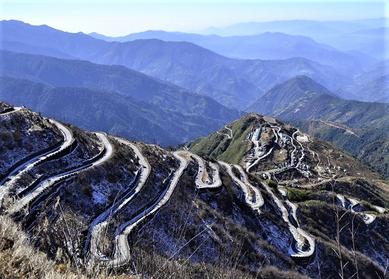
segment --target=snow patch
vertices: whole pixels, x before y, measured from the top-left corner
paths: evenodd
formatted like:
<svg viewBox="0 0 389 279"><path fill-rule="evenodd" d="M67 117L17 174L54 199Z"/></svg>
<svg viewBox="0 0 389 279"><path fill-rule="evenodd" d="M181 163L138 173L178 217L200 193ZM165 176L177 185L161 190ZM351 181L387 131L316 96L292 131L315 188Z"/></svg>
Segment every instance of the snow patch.
<svg viewBox="0 0 389 279"><path fill-rule="evenodd" d="M106 204L107 202L107 196L104 194L100 192L94 191L93 190L92 198L94 203L97 204Z"/></svg>

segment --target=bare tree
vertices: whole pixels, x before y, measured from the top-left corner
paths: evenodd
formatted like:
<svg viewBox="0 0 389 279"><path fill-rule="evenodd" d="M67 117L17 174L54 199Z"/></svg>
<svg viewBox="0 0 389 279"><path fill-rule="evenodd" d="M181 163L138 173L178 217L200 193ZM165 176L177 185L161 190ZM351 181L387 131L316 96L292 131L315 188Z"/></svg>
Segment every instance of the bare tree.
<svg viewBox="0 0 389 279"><path fill-rule="evenodd" d="M345 277L345 273L344 271L349 262L344 262L344 260L342 254L341 246L341 242L340 238L343 231L347 226L347 224L346 224L342 226L341 224L347 214L347 211L346 211L342 213L341 212L336 204L334 187L335 187L336 180L334 179L331 183L332 190L333 194L333 207L335 212L336 232L335 240L336 244L336 249L332 249L334 252L339 262L340 269L338 273L339 277L342 279L346 278Z"/></svg>
<svg viewBox="0 0 389 279"><path fill-rule="evenodd" d="M354 213L351 218L351 226L350 230L352 243L352 250L353 260L356 271L351 277L352 279L355 275L357 279L359 279L359 275L358 262L356 252L356 247L355 238L356 232L354 224L356 215Z"/></svg>

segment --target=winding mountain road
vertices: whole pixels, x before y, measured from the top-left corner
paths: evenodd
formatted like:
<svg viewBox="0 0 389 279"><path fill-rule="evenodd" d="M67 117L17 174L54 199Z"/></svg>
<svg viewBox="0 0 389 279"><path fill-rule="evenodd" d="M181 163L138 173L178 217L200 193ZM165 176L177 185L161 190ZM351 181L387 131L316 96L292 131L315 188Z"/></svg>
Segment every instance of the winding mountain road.
<svg viewBox="0 0 389 279"><path fill-rule="evenodd" d="M0 115L1 116L9 115L9 114L20 111L20 110L24 108L22 107L13 107L8 109L7 109L1 112Z"/></svg>
<svg viewBox="0 0 389 279"><path fill-rule="evenodd" d="M110 159L113 153L113 148L106 135L102 133L95 133L103 145L103 156L98 155L94 158L99 158L91 162L86 163L86 164L71 170L52 176L38 184L32 191L28 193L20 199L16 200L16 202L7 210L8 214L13 214L18 212L26 206L33 200L39 196L42 192L48 189L57 183L68 179L76 175L81 172L89 169L99 165Z"/></svg>
<svg viewBox="0 0 389 279"><path fill-rule="evenodd" d="M287 200L287 204L291 207L292 211L292 217L296 220L297 226L292 223L289 218L289 213L281 200L275 195L270 187L264 183L261 183L266 190L271 196L273 200L281 212L282 218L288 225L289 230L295 240L295 244L290 246L289 251L289 255L294 258L310 258L314 254L315 248L315 241L313 237L299 227L296 212L297 208L294 204ZM306 244L308 244L308 248L305 248Z"/></svg>
<svg viewBox="0 0 389 279"><path fill-rule="evenodd" d="M268 156L272 153L273 149L273 147L271 147L271 148L268 152L261 156L257 158L256 159L253 163L249 165L246 169L247 172L250 172L250 169L259 163L259 161L260 161Z"/></svg>
<svg viewBox="0 0 389 279"><path fill-rule="evenodd" d="M300 133L299 129L297 129L292 135L293 140L295 140L299 145L301 149L301 155L299 159L298 158L298 162L295 167L298 168L299 168L299 167L303 160L305 156L305 151L303 150L305 150L302 144L301 143L296 137L297 134Z"/></svg>
<svg viewBox="0 0 389 279"><path fill-rule="evenodd" d="M174 152L173 155L175 158L179 160L180 164L179 168L175 172L173 177L170 182L169 186L163 192L157 200L149 207L133 218L129 221L121 225L117 230L115 234L115 245L114 247L115 251L113 259L104 258L100 259L102 264L112 267L118 267L123 265L127 263L130 259L130 249L128 240L128 236L136 226L144 220L144 219L158 211L158 210L168 202L174 191L180 178L187 167L188 161L184 156L180 156L179 152Z"/></svg>
<svg viewBox="0 0 389 279"><path fill-rule="evenodd" d="M314 151L309 148L309 145L307 145L307 150L312 154L312 158L315 159L316 156L317 158L317 162L314 168L314 169L318 171L318 168L321 162L320 156Z"/></svg>
<svg viewBox="0 0 389 279"><path fill-rule="evenodd" d="M228 135L229 139L231 139L233 138L233 133L232 129L227 126L225 126L225 128L229 133L229 137Z"/></svg>
<svg viewBox="0 0 389 279"><path fill-rule="evenodd" d="M264 159L265 158L271 154L274 148L273 146L271 147L269 151L262 155L258 155L260 154L259 147L260 149L259 140L259 139L261 128L256 128L251 138L251 141L254 145L254 157L255 159L253 163L246 167L246 171L249 172L250 172L251 168L258 164L260 160ZM278 141L278 136L276 136L277 138ZM273 128L273 132L275 132L274 130Z"/></svg>
<svg viewBox="0 0 389 279"><path fill-rule="evenodd" d="M285 203L291 210L291 215L282 201L275 195L270 187L266 184L262 183L263 186L270 195L280 211L282 218L288 225L289 230L295 242L289 247L289 255L293 258L309 258L315 253L315 239L309 234L301 229L297 217L297 205L286 199ZM291 156L291 166L294 166L295 154L297 151L297 147L293 141L296 140L300 146L302 151L302 154L295 168L300 165L305 155L303 146L295 137L299 130L298 130L293 133L291 137L287 135L290 139L293 149ZM245 183L239 183L239 181L232 171L231 166L223 162L220 162L227 170L232 179L244 189ZM267 153L257 159L250 165L246 169L247 173L249 173L251 168L257 164L262 159L267 156L273 151L273 146ZM254 133L251 139L255 147L258 147L259 128L257 128ZM275 136L275 143L277 143L280 137L279 134L281 127L272 126L270 125ZM240 166L236 166L244 180L242 181L247 181L247 176ZM287 194L284 188L280 189L277 187L278 191L285 196ZM272 170L275 172L284 170L288 168L283 167L278 169ZM271 176L269 172L265 172L269 179ZM294 220L292 223L290 219L290 215ZM250 206L250 198L247 202ZM248 192L246 187L245 195Z"/></svg>
<svg viewBox="0 0 389 279"><path fill-rule="evenodd" d="M103 212L96 218L92 222L89 228L88 233L87 239L85 247L88 247L90 241L90 251L92 258L92 260L96 259L100 259L105 258L98 252L98 244L101 238L101 236L108 224L110 219L113 217L136 196L142 189L148 178L151 171L151 167L147 159L143 155L139 149L136 145L128 141L124 140L120 138L116 138L119 142L127 146L133 150L135 154L139 161L140 167L137 172L130 186L128 187L130 191L124 193L122 197L117 201L112 204L108 209ZM135 183L138 185L134 188L130 187Z"/></svg>
<svg viewBox="0 0 389 279"><path fill-rule="evenodd" d="M382 207L374 205L373 206L377 212L382 214L386 212L386 209Z"/></svg>
<svg viewBox="0 0 389 279"><path fill-rule="evenodd" d="M334 122L319 120L319 122L328 126L332 127L345 131L345 132L350 134L356 137L360 138L360 136L355 133L352 129L343 124Z"/></svg>
<svg viewBox="0 0 389 279"><path fill-rule="evenodd" d="M26 162L22 164L13 171L3 180L4 182L0 188L0 205L4 197L9 194L10 190L14 188L17 184L18 180L25 174L35 167L41 164L50 160L62 152L63 152L72 146L75 140L72 131L68 128L62 124L54 120L50 119L50 120L61 132L63 136L63 144L59 147L54 147L54 149L47 152L34 157Z"/></svg>
<svg viewBox="0 0 389 279"><path fill-rule="evenodd" d="M224 126L224 130L225 129L229 132L227 133L223 133L218 131L215 133L226 136L228 139L232 139L233 137L233 133L232 129L226 126Z"/></svg>
<svg viewBox="0 0 389 279"><path fill-rule="evenodd" d="M278 143L279 139L279 135L278 135L281 129L281 127L277 126L273 126L269 124L272 129L273 133L274 134L276 138L274 142L277 143ZM276 129L277 131L274 130Z"/></svg>
<svg viewBox="0 0 389 279"><path fill-rule="evenodd" d="M336 196L337 198L340 202L343 208L348 209L350 209L351 212L360 216L364 222L364 223L368 225L374 222L376 218L376 215L368 213L356 211L353 209L359 205L360 205L360 201L357 200L353 198L347 198L342 195L338 194ZM384 213L385 209L381 207L373 206L377 211L379 213Z"/></svg>
<svg viewBox="0 0 389 279"><path fill-rule="evenodd" d="M194 158L196 161L198 166L198 170L195 181L197 189L216 188L220 187L222 184L222 182L220 178L220 173L219 166L216 164L212 162L208 162L209 165L212 170L212 174L211 179L209 174L208 173L204 159L197 155L188 151L177 151L177 154L187 159Z"/></svg>
<svg viewBox="0 0 389 279"><path fill-rule="evenodd" d="M293 203L288 200L285 200L286 204L290 207L291 211L292 211L291 214L297 225L298 227L299 225L299 223L297 217L297 205Z"/></svg>
<svg viewBox="0 0 389 279"><path fill-rule="evenodd" d="M250 206L249 207L256 211L260 213L260 208L263 206L264 202L263 198L258 188L255 187L250 183L246 174L240 165L233 165L233 166L227 163L222 161L218 161L218 163L224 167L227 171L227 172L235 183L241 188L244 194L246 203ZM239 172L241 177L239 178L235 175L231 167L235 167Z"/></svg>

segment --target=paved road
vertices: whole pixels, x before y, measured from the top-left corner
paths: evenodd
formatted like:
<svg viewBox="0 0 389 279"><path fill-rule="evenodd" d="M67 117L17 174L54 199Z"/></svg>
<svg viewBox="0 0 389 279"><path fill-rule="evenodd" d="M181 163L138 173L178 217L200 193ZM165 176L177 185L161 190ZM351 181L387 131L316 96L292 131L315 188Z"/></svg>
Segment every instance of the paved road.
<svg viewBox="0 0 389 279"><path fill-rule="evenodd" d="M60 130L62 134L64 139L62 145L58 148L54 148L54 150L49 151L45 154L35 157L25 163L21 165L12 172L10 174L5 180L5 182L0 189L0 205L4 197L9 194L9 191L14 188L21 177L32 169L38 165L50 160L55 156L59 154L65 150L71 147L74 142L74 138L71 130L62 124L56 121L51 119L50 121Z"/></svg>
<svg viewBox="0 0 389 279"><path fill-rule="evenodd" d="M81 172L99 165L110 159L113 153L113 148L108 139L106 135L101 133L96 133L96 134L104 146L103 150L104 154L103 156L95 156L100 158L90 163L89 162L85 165L83 165L75 169L70 170L63 173L52 176L45 180L40 183L37 187L27 194L22 198L16 201L7 211L9 214L13 214L19 211L40 195L44 191L48 189L58 182L68 179L76 175Z"/></svg>
<svg viewBox="0 0 389 279"><path fill-rule="evenodd" d="M312 157L314 160L316 156L317 158L317 162L315 167L313 168L317 170L321 162L320 157L317 153L309 148L309 145L307 145L308 152L309 151L312 155Z"/></svg>
<svg viewBox="0 0 389 279"><path fill-rule="evenodd" d="M233 133L232 129L227 126L225 126L225 128L229 133L229 137L228 135L229 139L231 139L233 138Z"/></svg>
<svg viewBox="0 0 389 279"><path fill-rule="evenodd" d="M289 247L289 256L296 258L309 258L314 254L315 248L315 241L313 237L299 227L299 223L297 217L297 205L286 199L285 203L289 206L292 212L291 216L292 216L295 222L291 222L288 211L283 202L275 195L270 187L263 182L262 185L270 195L282 214L282 218L288 225L289 230L296 242ZM296 134L299 133L299 129L293 133L291 137L287 135L290 139L293 149L291 156L291 166L294 166L295 154L298 150L293 141L295 140L301 146L302 153L296 166L297 168L300 164L304 157L304 148L300 142L295 139ZM250 165L246 169L247 172L263 158L269 155L273 151L273 146L267 153L257 159ZM280 127L274 126L270 126L275 136L275 143L278 142L279 138ZM229 165L224 163L224 165L234 181L239 184ZM258 146L257 138L255 138L257 133L258 128L251 139L255 146ZM287 168L283 167L278 169L273 170L274 172L286 170ZM285 189L277 189L281 194L286 195ZM241 177L247 177L242 168L241 171ZM265 172L270 178L271 176L269 172Z"/></svg>
<svg viewBox="0 0 389 279"><path fill-rule="evenodd" d="M277 126L273 126L269 124L272 129L273 132L276 138L275 141L275 143L278 143L279 139L279 137L278 133L280 132L281 128L282 127ZM274 130L276 129L277 131Z"/></svg>
<svg viewBox="0 0 389 279"><path fill-rule="evenodd" d="M296 168L298 168L302 162L305 156L305 149L304 147L298 139L297 141L296 135L301 132L300 131L298 128L292 135L292 137L299 145L301 149L301 153L302 153L299 159L298 158L298 163L296 164Z"/></svg>
<svg viewBox="0 0 389 279"><path fill-rule="evenodd" d="M237 165L233 166L227 163L222 161L218 161L218 163L224 167L227 171L227 172L235 183L241 188L244 194L246 203L255 211L259 211L259 209L263 206L264 202L263 198L258 188L254 187L249 181L247 176L241 166ZM240 173L240 178L237 177L234 173L231 167L235 167Z"/></svg>
<svg viewBox="0 0 389 279"><path fill-rule="evenodd" d="M226 136L228 139L232 139L233 137L233 133L232 129L228 128L230 127L224 126L224 130L225 129L229 132L227 133L223 133L218 131L215 133L219 133L218 134Z"/></svg>
<svg viewBox="0 0 389 279"><path fill-rule="evenodd" d="M256 128L251 139L251 140L254 145L254 157L255 159L253 163L246 167L246 171L249 172L250 172L251 168L258 164L260 160L264 159L265 158L271 154L274 148L275 147L271 147L269 151L262 155L260 155L259 147L259 137L260 129L262 128ZM277 141L278 139L278 135L276 135ZM274 133L274 128L273 131Z"/></svg>
<svg viewBox="0 0 389 279"><path fill-rule="evenodd" d="M163 206L168 202L174 191L180 178L182 175L188 164L188 160L181 156L175 151L173 154L175 158L179 160L180 164L179 168L175 172L173 177L170 182L169 186L167 188L153 205L149 207L126 223L122 224L116 233L115 240L115 251L113 259L106 259L103 261L101 263L111 267L118 267L123 265L127 263L130 259L130 249L128 241L128 236L134 228L146 218L159 210Z"/></svg>
<svg viewBox="0 0 389 279"><path fill-rule="evenodd" d="M22 107L14 107L10 109L6 109L4 112L0 113L0 116L3 116L11 114L15 112L17 112L21 110L22 109L24 108Z"/></svg>
<svg viewBox="0 0 389 279"><path fill-rule="evenodd" d="M352 198L347 198L342 195L338 194L336 195L337 199L341 202L342 207L346 209L350 209L351 212L358 215L363 219L364 223L368 225L374 222L376 218L376 215L368 213L355 211L354 208L359 205L360 205L360 201L356 199ZM379 214L380 213L385 213L385 209L381 207L375 206L373 206Z"/></svg>
<svg viewBox="0 0 389 279"><path fill-rule="evenodd" d="M381 213L382 214L386 212L386 209L382 207L374 205L373 206L377 212Z"/></svg>
<svg viewBox="0 0 389 279"><path fill-rule="evenodd" d="M291 208L292 214L292 216L295 221L298 227L299 225L299 223L297 217L297 205L293 203L288 200L285 201L287 205Z"/></svg>
<svg viewBox="0 0 389 279"><path fill-rule="evenodd" d="M125 206L141 191L148 178L151 171L151 166L147 160L136 145L128 141L124 140L120 138L116 138L119 142L127 146L133 150L135 154L139 161L140 168L138 169L137 173L134 178L129 187L130 191L126 193L117 201L113 204L108 209L103 212L96 218L92 222L89 229L87 239L85 247L89 247L88 241L90 241L90 250L92 262L96 259L103 260L106 256L101 255L98 250L98 245L101 238L101 235L108 224L110 219L112 218ZM132 183L137 183L137 186L133 189L131 189Z"/></svg>
<svg viewBox="0 0 389 279"><path fill-rule="evenodd" d="M249 165L246 169L247 172L250 172L251 168L258 164L260 160L264 159L265 158L272 153L272 152L274 148L275 147L271 147L271 148L268 152L261 156L257 158L256 159L253 163Z"/></svg>
<svg viewBox="0 0 389 279"><path fill-rule="evenodd" d="M210 179L210 177L207 170L205 161L199 156L190 152L185 150L186 151L177 151L178 155L185 158L185 159L189 160L193 157L196 161L198 166L198 171L197 173L195 182L198 189L212 188L217 188L221 186L222 186L222 182L220 178L219 166L216 164L212 162L208 162L210 167L212 170L212 175Z"/></svg>
<svg viewBox="0 0 389 279"><path fill-rule="evenodd" d="M285 134L290 140L292 147L293 145L293 150L291 154L291 160L290 164L291 166L295 166L295 153L297 152L297 148L295 144L294 145L293 133L291 138L289 135Z"/></svg>
<svg viewBox="0 0 389 279"><path fill-rule="evenodd" d="M297 208L294 204L287 200L287 202L292 209L292 216L296 219L297 225L296 227L289 219L289 213L281 200L275 195L270 187L263 182L263 186L270 195L277 206L281 212L282 218L288 225L289 230L295 240L295 244L290 246L289 251L289 256L296 258L310 258L313 254L315 250L315 241L313 237L298 226L298 222L296 212ZM305 243L308 243L308 248L304 249Z"/></svg>
<svg viewBox="0 0 389 279"><path fill-rule="evenodd" d="M352 129L343 124L339 123L331 122L327 121L319 120L319 122L329 126L332 127L343 130L348 133L359 138L361 137L355 133Z"/></svg>

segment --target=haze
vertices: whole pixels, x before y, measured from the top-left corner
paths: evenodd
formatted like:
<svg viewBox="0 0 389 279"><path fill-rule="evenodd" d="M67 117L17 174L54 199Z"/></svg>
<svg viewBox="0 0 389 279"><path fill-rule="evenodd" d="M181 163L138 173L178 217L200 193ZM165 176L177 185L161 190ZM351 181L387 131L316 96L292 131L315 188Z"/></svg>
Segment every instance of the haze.
<svg viewBox="0 0 389 279"><path fill-rule="evenodd" d="M243 2L237 0L223 1L219 0L203 1L168 1L164 0L144 1L125 1L121 0L105 1L76 0L64 1L23 1L17 0L15 1L1 1L1 19L16 19L35 24L46 24L59 29L71 32L80 32L88 33L98 31L106 35L116 36L148 30L157 30L199 32L209 27L219 27L241 22L298 19L333 20L347 20L384 17L388 9L385 5L385 1L331 1L271 1L267 0L261 1L247 0Z"/></svg>

